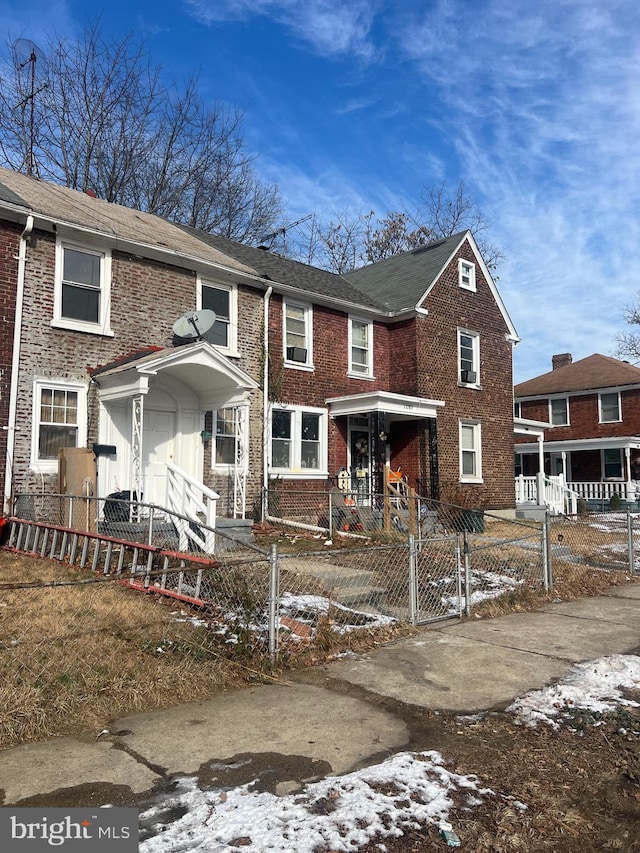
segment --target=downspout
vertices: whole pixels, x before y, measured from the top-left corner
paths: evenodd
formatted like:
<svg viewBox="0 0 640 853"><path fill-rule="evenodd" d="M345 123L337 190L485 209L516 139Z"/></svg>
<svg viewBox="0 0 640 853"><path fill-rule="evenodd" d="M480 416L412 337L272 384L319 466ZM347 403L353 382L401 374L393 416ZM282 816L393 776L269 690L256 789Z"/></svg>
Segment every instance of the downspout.
<svg viewBox="0 0 640 853"><path fill-rule="evenodd" d="M27 241L34 227L34 219L33 215L27 215L25 227L21 235L19 248L13 344L9 407L7 430L7 440L4 501L4 514L11 514L12 510L13 474L13 467L17 411L18 383L20 356L26 263Z"/></svg>
<svg viewBox="0 0 640 853"><path fill-rule="evenodd" d="M273 289L270 285L265 292L264 301L264 352L263 379L263 491L262 510L263 522L266 518L266 507L268 480L268 458L269 438L268 434L269 414L269 303Z"/></svg>

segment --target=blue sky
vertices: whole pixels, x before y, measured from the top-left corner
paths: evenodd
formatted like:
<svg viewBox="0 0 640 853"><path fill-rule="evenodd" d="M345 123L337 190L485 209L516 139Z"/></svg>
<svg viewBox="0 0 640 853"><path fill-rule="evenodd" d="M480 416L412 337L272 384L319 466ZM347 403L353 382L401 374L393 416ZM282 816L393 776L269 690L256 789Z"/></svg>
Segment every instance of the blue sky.
<svg viewBox="0 0 640 853"><path fill-rule="evenodd" d="M454 188L462 179L492 225L488 238L507 254L498 271L500 291L522 340L513 357L516 382L550 370L552 354L569 351L575 360L597 352L613 355L616 332L624 328L623 311L640 290L634 257L640 245L640 4L635 0L347 0L154 0L95 2L27 0L19 5L0 0L0 25L9 38L26 37L43 44L49 31L72 35L101 12L105 30L121 35L133 28L147 39L153 62L165 64L169 78L180 79L199 69L203 95L245 108L244 136L258 156L258 172L281 187L289 222L313 212L328 218L341 211L412 209L424 188L446 181Z"/></svg>

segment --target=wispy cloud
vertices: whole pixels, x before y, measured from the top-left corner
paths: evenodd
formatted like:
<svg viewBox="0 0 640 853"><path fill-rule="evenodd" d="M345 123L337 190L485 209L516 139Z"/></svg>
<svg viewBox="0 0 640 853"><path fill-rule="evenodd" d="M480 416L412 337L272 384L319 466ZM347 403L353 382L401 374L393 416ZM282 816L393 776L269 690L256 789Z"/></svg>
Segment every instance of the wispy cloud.
<svg viewBox="0 0 640 853"><path fill-rule="evenodd" d="M480 194L508 256L500 277L503 292L524 342L515 359L524 379L547 368L552 352L571 350L579 357L598 351L611 352L622 309L638 286L628 258L636 252L640 195L640 162L634 155L640 130L640 8L630 0L607 4L594 0L561 0L532 4L523 0L488 0L475 6L471 23L469 4L460 0L439 0L430 11L409 11L399 32L398 47L429 86L435 85L447 108L443 122L451 137L463 176Z"/></svg>
<svg viewBox="0 0 640 853"><path fill-rule="evenodd" d="M368 0L352 0L348 3L337 0L186 0L186 6L197 20L208 25L223 21L243 19L258 15L268 15L271 19L288 28L299 41L308 45L316 54L332 58L342 56L370 61L378 54L371 35L372 25L379 3Z"/></svg>

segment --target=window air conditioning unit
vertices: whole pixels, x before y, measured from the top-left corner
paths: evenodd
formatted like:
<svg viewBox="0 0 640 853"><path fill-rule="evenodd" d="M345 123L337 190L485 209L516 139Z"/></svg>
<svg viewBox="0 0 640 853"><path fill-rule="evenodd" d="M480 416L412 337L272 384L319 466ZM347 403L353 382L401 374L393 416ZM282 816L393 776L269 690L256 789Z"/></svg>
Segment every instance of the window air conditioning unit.
<svg viewBox="0 0 640 853"><path fill-rule="evenodd" d="M288 361L300 362L301 363L306 363L307 359L307 350L306 348L291 346L293 347L288 346L286 349L286 356Z"/></svg>
<svg viewBox="0 0 640 853"><path fill-rule="evenodd" d="M467 384L472 384L476 383L476 372L471 370L461 370L461 382Z"/></svg>

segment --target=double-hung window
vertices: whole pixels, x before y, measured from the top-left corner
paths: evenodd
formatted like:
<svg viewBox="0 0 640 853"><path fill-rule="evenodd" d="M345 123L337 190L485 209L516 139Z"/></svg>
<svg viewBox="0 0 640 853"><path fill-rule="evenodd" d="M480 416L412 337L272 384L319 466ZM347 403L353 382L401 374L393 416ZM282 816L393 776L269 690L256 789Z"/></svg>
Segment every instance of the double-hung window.
<svg viewBox="0 0 640 853"><path fill-rule="evenodd" d="M603 393L599 395L599 419L600 423L620 422L622 420L620 402L620 396L617 391L612 393Z"/></svg>
<svg viewBox="0 0 640 853"><path fill-rule="evenodd" d="M248 422L243 408L231 407L219 409L213 412L213 431L212 466L221 472L227 472L236 465L246 470L248 458L246 453L247 437L247 426Z"/></svg>
<svg viewBox="0 0 640 853"><path fill-rule="evenodd" d="M211 310L216 314L216 319L212 328L205 333L204 338L213 345L234 354L237 348L237 291L235 287L201 281L200 294L200 308Z"/></svg>
<svg viewBox="0 0 640 853"><path fill-rule="evenodd" d="M112 335L110 328L110 293L111 257L108 251L99 251L68 243L59 239L56 245L56 257L54 311L52 325L63 328L97 334Z"/></svg>
<svg viewBox="0 0 640 853"><path fill-rule="evenodd" d="M373 377L373 323L349 317L349 374L360 377Z"/></svg>
<svg viewBox="0 0 640 853"><path fill-rule="evenodd" d="M59 383L44 379L39 379L34 382L33 401L33 427L31 464L40 470L54 472L58 467L58 454L60 449L83 446L86 440L85 411L86 389L84 385L73 383Z"/></svg>
<svg viewBox="0 0 640 853"><path fill-rule="evenodd" d="M479 360L480 338L477 333L458 329L458 365L459 373L458 380L461 384L479 387Z"/></svg>
<svg viewBox="0 0 640 853"><path fill-rule="evenodd" d="M550 408L550 423L554 426L564 426L569 425L569 413L568 398L563 397L551 399L549 404Z"/></svg>
<svg viewBox="0 0 640 853"><path fill-rule="evenodd" d="M271 415L271 469L273 473L285 475L318 476L326 476L327 462L327 410L292 407L273 407Z"/></svg>
<svg viewBox="0 0 640 853"><path fill-rule="evenodd" d="M460 451L460 481L465 482L482 482L481 432L481 424L476 421L460 421L459 441Z"/></svg>
<svg viewBox="0 0 640 853"><path fill-rule="evenodd" d="M283 308L284 329L283 331L285 364L288 366L311 367L313 363L312 356L312 310L310 306L292 302L284 301Z"/></svg>
<svg viewBox="0 0 640 853"><path fill-rule="evenodd" d="M476 291L475 264L466 260L461 258L458 263L459 286L464 289Z"/></svg>
<svg viewBox="0 0 640 853"><path fill-rule="evenodd" d="M621 479L623 475L623 465L622 450L615 448L608 448L603 450L602 466L603 472L604 479Z"/></svg>

